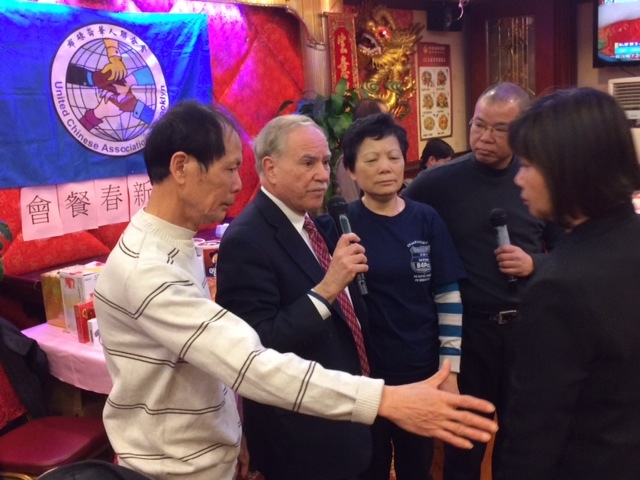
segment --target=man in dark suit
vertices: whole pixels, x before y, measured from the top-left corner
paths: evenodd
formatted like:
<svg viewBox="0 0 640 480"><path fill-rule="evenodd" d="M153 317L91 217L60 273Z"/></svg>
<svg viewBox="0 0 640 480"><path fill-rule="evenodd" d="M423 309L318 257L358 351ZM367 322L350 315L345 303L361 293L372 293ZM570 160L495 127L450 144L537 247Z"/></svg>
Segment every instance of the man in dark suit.
<svg viewBox="0 0 640 480"><path fill-rule="evenodd" d="M363 303L354 289L347 298L338 298L358 273L367 271L366 258L355 234L344 235L339 241L328 266L323 267L305 225L308 214L321 208L329 180L329 149L324 133L314 122L303 116L292 115L274 118L260 133L254 142L255 163L263 185L256 197L230 225L225 234L219 251L217 302L244 319L256 329L264 345L283 352L293 352L306 359L315 360L325 367L355 374L366 373L367 365L356 345L361 339L349 323L347 311L354 305L361 329L365 330L365 315L359 308ZM326 420L244 400L244 427L253 466L269 480L339 480L358 479L370 462L371 448L369 426Z"/></svg>

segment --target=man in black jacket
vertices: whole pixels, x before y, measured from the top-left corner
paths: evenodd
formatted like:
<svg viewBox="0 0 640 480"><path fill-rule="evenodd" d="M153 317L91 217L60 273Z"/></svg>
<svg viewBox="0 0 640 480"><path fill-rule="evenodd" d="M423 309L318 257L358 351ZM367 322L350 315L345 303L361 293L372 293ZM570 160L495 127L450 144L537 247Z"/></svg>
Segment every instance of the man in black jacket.
<svg viewBox="0 0 640 480"><path fill-rule="evenodd" d="M545 256L545 250L553 246L562 233L559 229L531 216L520 197L520 188L512 182L520 166L520 159L512 153L508 141L508 126L530 102L529 96L520 86L510 83L501 83L487 89L478 100L470 124L469 142L472 152L437 168L425 170L403 191L403 196L432 205L445 221L467 272L467 277L460 282L463 311L463 326L460 371L458 381L460 393L475 395L493 402L499 415L506 402L506 370L509 364L509 353L512 343L511 333L524 287ZM444 480L479 480L485 444L477 444L469 451L447 446L445 451ZM512 244L496 248L496 232L489 219L491 211L498 207L506 212L508 230Z"/></svg>

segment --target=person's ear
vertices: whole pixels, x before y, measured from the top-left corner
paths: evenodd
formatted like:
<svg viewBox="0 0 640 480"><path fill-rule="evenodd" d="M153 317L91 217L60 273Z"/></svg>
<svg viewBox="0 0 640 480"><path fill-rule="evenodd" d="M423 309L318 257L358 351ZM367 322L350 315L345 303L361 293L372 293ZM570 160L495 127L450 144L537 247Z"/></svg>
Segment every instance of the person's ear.
<svg viewBox="0 0 640 480"><path fill-rule="evenodd" d="M431 167L437 164L438 161L436 157L434 156L430 156L427 161L427 167Z"/></svg>
<svg viewBox="0 0 640 480"><path fill-rule="evenodd" d="M271 183L275 183L276 169L276 160L270 156L265 156L262 160L262 169L264 178L268 180Z"/></svg>
<svg viewBox="0 0 640 480"><path fill-rule="evenodd" d="M169 167L171 174L175 181L181 184L185 181L187 173L187 169L189 161L189 157L186 153L182 152L177 152L172 155Z"/></svg>
<svg viewBox="0 0 640 480"><path fill-rule="evenodd" d="M355 172L353 172L345 167L345 172L346 170L347 174L351 180L355 182L356 181L356 177Z"/></svg>

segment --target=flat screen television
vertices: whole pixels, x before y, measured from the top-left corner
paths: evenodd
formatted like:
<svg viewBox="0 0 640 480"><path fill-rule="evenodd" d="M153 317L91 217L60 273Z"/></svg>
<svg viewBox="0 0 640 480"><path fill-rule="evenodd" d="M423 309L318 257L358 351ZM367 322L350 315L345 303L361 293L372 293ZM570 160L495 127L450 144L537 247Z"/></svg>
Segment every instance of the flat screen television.
<svg viewBox="0 0 640 480"><path fill-rule="evenodd" d="M593 0L594 21L593 48L593 68L623 66L640 66L640 0Z"/></svg>

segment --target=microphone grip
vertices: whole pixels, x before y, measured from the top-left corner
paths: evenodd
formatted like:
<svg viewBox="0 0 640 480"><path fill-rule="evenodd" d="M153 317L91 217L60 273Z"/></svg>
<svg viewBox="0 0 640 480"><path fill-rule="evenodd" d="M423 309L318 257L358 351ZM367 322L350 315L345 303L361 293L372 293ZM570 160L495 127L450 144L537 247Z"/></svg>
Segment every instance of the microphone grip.
<svg viewBox="0 0 640 480"><path fill-rule="evenodd" d="M507 227L507 225L495 226L496 234L496 239L498 247L500 247L511 244Z"/></svg>
<svg viewBox="0 0 640 480"><path fill-rule="evenodd" d="M349 233L353 233L352 232L349 220L347 216L342 214L341 213L338 217L340 225L340 229L343 234Z"/></svg>
<svg viewBox="0 0 640 480"><path fill-rule="evenodd" d="M360 295L368 295L368 290L365 279L364 274L358 273L355 277L356 286ZM352 231L348 217L344 214L339 214L338 218L340 229L343 234L348 233L352 233Z"/></svg>
<svg viewBox="0 0 640 480"><path fill-rule="evenodd" d="M498 247L500 247L511 244L507 227L506 225L495 226L496 234L496 239ZM517 289L517 278L512 275L507 275L507 279L510 290L514 293Z"/></svg>
<svg viewBox="0 0 640 480"><path fill-rule="evenodd" d="M358 291L360 295L366 295L368 294L368 290L364 276L361 272L355 275L355 280Z"/></svg>

